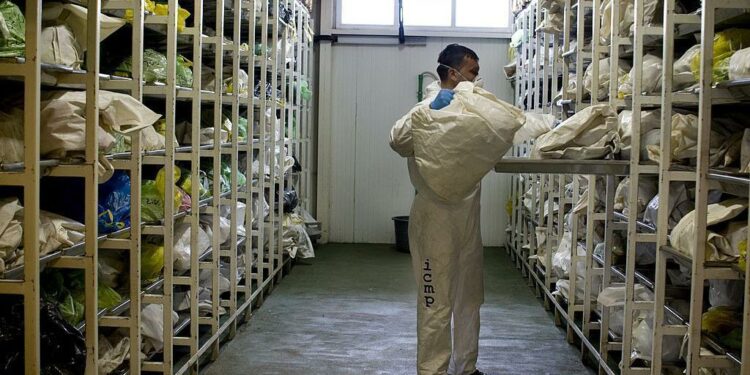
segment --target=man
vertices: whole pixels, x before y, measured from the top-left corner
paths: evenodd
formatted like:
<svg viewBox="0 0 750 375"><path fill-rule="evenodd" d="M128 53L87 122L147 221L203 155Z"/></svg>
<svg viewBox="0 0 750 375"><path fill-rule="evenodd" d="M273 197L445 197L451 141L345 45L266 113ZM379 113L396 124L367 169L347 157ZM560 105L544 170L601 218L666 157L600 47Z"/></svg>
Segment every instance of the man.
<svg viewBox="0 0 750 375"><path fill-rule="evenodd" d="M410 250L419 293L417 313L418 346L417 367L418 375L483 375L476 367L478 353L479 319L479 309L484 300L483 281L483 250L480 232L480 184L476 185L472 192L457 202L447 202L428 187L415 162L412 138L411 115L417 110L428 106L433 110L440 111L452 102L454 94L453 89L461 82L468 81L477 83L479 71L478 56L471 49L452 43L441 52L438 59L439 91L436 82L428 90L428 97L394 125L390 135L390 146L400 155L407 158L411 182L417 191L411 211L409 228Z"/></svg>

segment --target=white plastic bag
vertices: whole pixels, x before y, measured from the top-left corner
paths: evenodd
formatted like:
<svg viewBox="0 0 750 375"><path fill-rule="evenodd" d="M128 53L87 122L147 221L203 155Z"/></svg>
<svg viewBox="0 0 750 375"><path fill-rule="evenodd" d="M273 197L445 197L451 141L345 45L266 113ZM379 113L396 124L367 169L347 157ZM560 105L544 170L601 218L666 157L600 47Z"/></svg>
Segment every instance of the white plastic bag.
<svg viewBox="0 0 750 375"><path fill-rule="evenodd" d="M437 197L448 202L460 201L473 192L481 180L499 161L512 145L512 141L516 131L525 123L525 117L521 110L496 98L493 94L468 82L462 82L455 89L454 99L449 106L440 111L432 110L427 106L421 107L411 114L414 156L418 171L427 185Z"/></svg>
<svg viewBox="0 0 750 375"><path fill-rule="evenodd" d="M105 375L109 374L119 367L125 360L128 357L131 344L129 337L124 337L120 335L115 335L112 341L103 335L99 335L98 341L99 349L98 374L101 375ZM113 342L117 343L114 345L111 343Z"/></svg>
<svg viewBox="0 0 750 375"><path fill-rule="evenodd" d="M149 304L142 309L141 314L141 333L144 339L143 341L142 348L143 353L148 354L154 352L161 352L164 348L163 335L164 337L164 330L163 307L159 304ZM173 310L172 312L172 320L175 325L180 317Z"/></svg>
<svg viewBox="0 0 750 375"><path fill-rule="evenodd" d="M285 214L282 222L283 228L283 242L284 250L293 258L297 257L302 259L307 258L311 258L315 256L312 243L305 229L304 221L301 216L294 213L289 214Z"/></svg>
<svg viewBox="0 0 750 375"><path fill-rule="evenodd" d="M700 53L700 43L688 49L678 60L676 60L673 65L673 90L678 91L684 89L697 83L694 75L691 69L691 63L695 56Z"/></svg>
<svg viewBox="0 0 750 375"><path fill-rule="evenodd" d="M550 131L538 137L531 154L531 158L540 159L600 159L619 150L619 136L617 130L617 122L616 113L607 104L600 104L585 108L566 120Z"/></svg>
<svg viewBox="0 0 750 375"><path fill-rule="evenodd" d="M750 48L745 48L735 52L731 57L729 63L729 68L728 72L730 80L742 79L746 78L750 78Z"/></svg>
<svg viewBox="0 0 750 375"><path fill-rule="evenodd" d="M656 56L647 53L643 59L642 68L641 93L651 94L661 92L662 59ZM623 79L618 88L618 92L621 96L625 96L633 94L633 89L635 86L635 67L633 67L627 75L627 79Z"/></svg>
<svg viewBox="0 0 750 375"><path fill-rule="evenodd" d="M709 300L712 307L724 306L738 309L742 307L744 296L744 281L738 280L709 280Z"/></svg>
<svg viewBox="0 0 750 375"><path fill-rule="evenodd" d="M191 238L191 227L190 220L183 220L175 225L174 232L174 246L173 250L174 254L174 269L179 272L190 270L191 264L191 255L192 251ZM202 255L211 245L210 239L207 234L199 224L198 229L198 237L196 242L197 246L197 254Z"/></svg>

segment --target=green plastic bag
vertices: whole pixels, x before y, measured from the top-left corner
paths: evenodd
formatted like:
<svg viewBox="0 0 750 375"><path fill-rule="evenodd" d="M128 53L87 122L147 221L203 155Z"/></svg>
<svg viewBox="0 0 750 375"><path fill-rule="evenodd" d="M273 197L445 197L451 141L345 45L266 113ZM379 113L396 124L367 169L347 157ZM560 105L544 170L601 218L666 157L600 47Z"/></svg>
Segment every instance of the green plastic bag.
<svg viewBox="0 0 750 375"><path fill-rule="evenodd" d="M9 0L0 1L0 57L20 57L25 55L25 18L19 7Z"/></svg>
<svg viewBox="0 0 750 375"><path fill-rule="evenodd" d="M167 78L167 60L166 56L152 49L146 49L143 53L143 80L147 83L152 84L158 82L165 83ZM132 78L132 57L129 57L120 64L116 69L116 75L118 75Z"/></svg>
<svg viewBox="0 0 750 375"><path fill-rule="evenodd" d="M731 349L738 350L742 350L742 328L734 328L730 333L726 335L721 337L719 341L723 345Z"/></svg>
<svg viewBox="0 0 750 375"><path fill-rule="evenodd" d="M144 222L157 222L164 219L164 202L163 197L157 186L156 181L150 180L143 180L142 185L141 199L142 203L141 208L142 218Z"/></svg>
<svg viewBox="0 0 750 375"><path fill-rule="evenodd" d="M164 248L163 244L155 243L158 241L143 241L141 252L141 277L142 281L149 282L158 278L161 274L164 264Z"/></svg>
<svg viewBox="0 0 750 375"><path fill-rule="evenodd" d="M176 85L187 88L192 87L193 83L193 74L191 69L192 65L192 62L181 55L177 55L176 64Z"/></svg>
<svg viewBox="0 0 750 375"><path fill-rule="evenodd" d="M58 301L58 307L64 320L70 324L75 326L79 324L84 319L85 309L84 305L75 299L72 295L68 293L61 301Z"/></svg>
<svg viewBox="0 0 750 375"><path fill-rule="evenodd" d="M248 121L247 119L243 117L239 117L239 119L237 127L237 133L238 141L242 141L247 140L248 134L247 135L248 127Z"/></svg>
<svg viewBox="0 0 750 375"><path fill-rule="evenodd" d="M312 97L312 91L310 90L309 83L306 79L301 82L301 88L300 86L301 94L301 98L306 101L309 101Z"/></svg>
<svg viewBox="0 0 750 375"><path fill-rule="evenodd" d="M109 287L100 284L98 287L98 307L101 309L110 309L115 307L122 302L122 296L113 289Z"/></svg>

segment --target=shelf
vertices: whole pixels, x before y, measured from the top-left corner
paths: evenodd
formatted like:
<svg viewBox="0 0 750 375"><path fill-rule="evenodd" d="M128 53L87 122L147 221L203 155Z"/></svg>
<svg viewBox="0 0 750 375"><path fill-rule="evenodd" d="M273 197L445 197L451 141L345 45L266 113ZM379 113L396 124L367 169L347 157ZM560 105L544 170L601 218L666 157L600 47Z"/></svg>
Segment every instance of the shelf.
<svg viewBox="0 0 750 375"><path fill-rule="evenodd" d="M652 225L639 221L637 221L637 225L638 229L648 233L656 233L656 227ZM628 216L627 216L620 212L613 212L614 216L614 217L627 224L629 221Z"/></svg>
<svg viewBox="0 0 750 375"><path fill-rule="evenodd" d="M568 174L591 175L627 175L629 171L629 161L621 160L576 160L544 159L504 158L495 166L495 172L500 173L541 174Z"/></svg>

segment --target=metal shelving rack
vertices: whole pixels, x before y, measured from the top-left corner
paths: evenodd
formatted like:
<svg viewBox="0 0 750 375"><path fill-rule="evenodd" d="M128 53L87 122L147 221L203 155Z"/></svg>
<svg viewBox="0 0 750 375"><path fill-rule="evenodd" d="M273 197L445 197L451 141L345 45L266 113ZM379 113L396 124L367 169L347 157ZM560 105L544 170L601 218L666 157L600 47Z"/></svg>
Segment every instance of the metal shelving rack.
<svg viewBox="0 0 750 375"><path fill-rule="evenodd" d="M719 264L707 261L703 247L699 247L691 259L673 250L669 245L669 234L667 230L668 213L660 209L658 217L655 304L665 304L666 270L668 261L674 261L691 269L690 317L680 317L679 324L669 324L662 309L656 309L654 328L654 353L660 352L665 336L686 336L685 357L687 373L697 373L702 369L714 369L721 368L738 369L743 374L749 371L750 349L750 274L729 263ZM672 81L664 80L662 92L662 143L670 137L672 108L676 106L689 106L698 112L698 160L696 168L678 168L670 162L671 149L662 150L660 174L660 194L669 195L669 182L694 182L696 186L695 203L695 242L704 245L707 239L708 190L711 180L736 185L745 190L750 184L746 176L737 176L709 169L709 145L714 109L716 105L741 101L745 107L748 99L744 95L734 96L724 88L735 85L744 86L744 82L729 82L714 86L712 74L714 36L718 29L725 27L717 11L724 9L746 9L750 4L746 1L733 2L713 1L702 2L698 13L684 14L679 13L674 0L666 0L664 7L664 76L672 77L675 58L674 40L686 33L696 33L700 41L700 61L699 94L673 92ZM741 353L734 353L724 348L702 332L705 294L704 283L708 280L740 280L745 280L742 346ZM655 355L650 371L659 371L666 365Z"/></svg>
<svg viewBox="0 0 750 375"><path fill-rule="evenodd" d="M85 287L85 321L77 327L87 342L86 373L97 373L99 358L98 335L111 329L125 328L131 343L129 357L121 368L131 374L150 372L177 374L199 371L206 359L217 359L221 342L236 335L237 325L251 317L251 309L257 307L286 272L290 259L284 252L282 234L284 178L283 157L287 152L303 164L303 176L296 187L302 204L312 208L314 187L312 181L314 148L311 100L301 101L299 84L303 78L312 84L312 16L299 1L281 0L224 3L212 0L166 0L167 15L145 14L143 1L119 1L75 3L87 8L86 70L77 71L41 63L39 37L42 27L42 2L34 1L16 2L23 6L26 23L25 58L0 60L0 78L23 82L24 164L0 164L0 186L19 187L24 209L24 266L7 269L0 280L0 294L22 296L24 305L24 372L39 373L41 366L40 339L40 271L46 267L84 270ZM144 151L140 133L131 134L131 152L102 155L98 149L97 135L100 89L124 93L142 102L145 98L165 116L165 150ZM86 147L82 161L75 163L40 158L40 105L42 93L48 89L86 90ZM81 179L86 232L84 243L39 257L40 186L57 177ZM98 234L98 164L109 161L114 169L127 172L131 182L130 227L107 235ZM129 30L132 71L129 79L101 74L100 15L120 15L130 10ZM101 252L121 252L128 263L122 303L108 310L97 309L98 257ZM144 224L141 215L141 183L145 175L151 176L159 167L165 170L164 221ZM190 224L190 249L198 249L202 221L214 232L209 250L202 254L191 250L189 271L175 271L174 226L183 221ZM163 305L163 352L142 357L141 311L148 304ZM164 274L145 285L141 279L142 235L164 238ZM164 84L146 84L143 76L145 48L157 46L167 57L167 78ZM190 171L192 207L185 213L170 204L176 190L174 172L182 165ZM177 86L177 53L192 53L193 87ZM214 175L210 198L200 200L201 162L213 165ZM187 291L192 306L174 322L172 316L174 294ZM189 118L193 145L178 145L175 138L177 121ZM201 144L201 112L213 109L211 144ZM232 173L227 189L219 178L223 161L234 171L246 169L246 183L241 185L237 173ZM210 314L201 315L197 303L201 286L212 289ZM220 212L229 210L229 240L220 243ZM203 64L212 66L215 74L215 88L203 87ZM230 141L222 142L223 113L227 113L233 125ZM42 71L55 72L64 84L53 86L42 82ZM229 291L219 293L222 268L229 268ZM178 8L187 7L191 14L184 28L178 24ZM248 121L247 139L240 139L237 132L241 117ZM238 221L238 202L245 203L244 229ZM281 18L280 5L292 14L289 25ZM211 273L208 284L201 284L201 270ZM272 207L266 218L262 202L266 198ZM223 92L224 80L231 82L233 93ZM253 95L256 77L260 83L259 97ZM161 38L146 41L146 35L157 33ZM286 38L294 26L296 39ZM287 55L287 42L293 52ZM254 53L256 41L260 54Z"/></svg>
<svg viewBox="0 0 750 375"><path fill-rule="evenodd" d="M534 141L517 146L509 153L513 158L502 161L496 168L497 173L512 173L509 254L548 306L554 306L556 324L567 326L569 342L581 341L582 351L595 361L600 374L632 374L661 373L666 369L694 374L703 369L729 368L746 374L750 351L750 275L733 264L707 263L701 250L691 260L669 246L669 211L659 208L655 226L639 221L638 202L639 184L645 177L659 175L659 201L669 202L670 182L696 183L695 243L706 243L706 223L709 182L720 182L724 187L735 186L727 192L733 196L750 187L750 179L745 175L709 168L709 144L714 106L731 104L742 108L748 101L748 80L731 81L712 86L713 39L716 32L738 24L718 10L750 8L747 2L704 1L696 13L677 14L674 0L664 1L663 25L645 24L645 0L635 0L633 20L633 36L619 35L620 8L613 6L609 44L600 43L602 2L566 1L562 4L565 19L562 61L563 73L571 71L575 60L576 94L572 96L564 89L559 107L570 105L578 111L592 104L607 104L614 110L632 110L630 160L575 161L571 160L527 160ZM742 352L732 351L719 344L715 338L702 332L701 318L704 311L705 285L706 280L745 280ZM560 205L556 217L563 218L569 203L578 201L578 186L573 186L573 197L565 193L565 185L575 185L583 175L587 177L589 191L587 212L571 216L573 239L578 227L577 220L586 220L585 257L578 255L574 240L572 245L568 297L552 291L556 281L551 270L541 267L538 259L527 259L544 249L547 264L560 241L562 218L556 223L550 218L555 202ZM540 55L544 56L542 37L535 31L542 13L533 1L516 15L515 28L526 32L517 57L516 103L529 112L545 113L546 99L539 89L544 86L535 67ZM676 166L671 159L671 131L673 108L699 113L698 167ZM698 93L673 92L672 78L676 40L698 34L701 42L701 76ZM589 297L610 286L625 286L623 333L620 338L610 331L607 307L596 312ZM666 270L669 261L691 269L690 316L685 316L670 304ZM643 141L641 115L648 110L661 110L661 161L657 165L639 160ZM654 313L653 347L650 361L632 359L635 318L643 313ZM661 95L643 92L644 63L647 51L663 56ZM633 95L618 99L618 60L632 58ZM612 210L616 176L629 176L627 205L631 208L626 215ZM682 340L685 335L685 363L663 363L663 339ZM610 82L608 99L597 98L599 58L610 57ZM624 264L614 264L613 239L614 231L627 233ZM652 266L636 266L636 250L645 251L641 244L654 244L656 264ZM584 101L583 73L589 60L593 63L592 98ZM576 294L577 262L585 262L584 300L579 304ZM593 234L595 222L603 222L604 254L592 254L598 241ZM654 294L654 301L636 300L635 291L638 284ZM601 197L594 197L596 184L606 183ZM565 120L571 113L564 110L557 117ZM602 278L601 288L594 285L594 278ZM601 200L604 211L598 212L596 201ZM563 74L563 88L567 88L568 78ZM591 33L591 48L584 42ZM570 48L574 35L578 46Z"/></svg>

